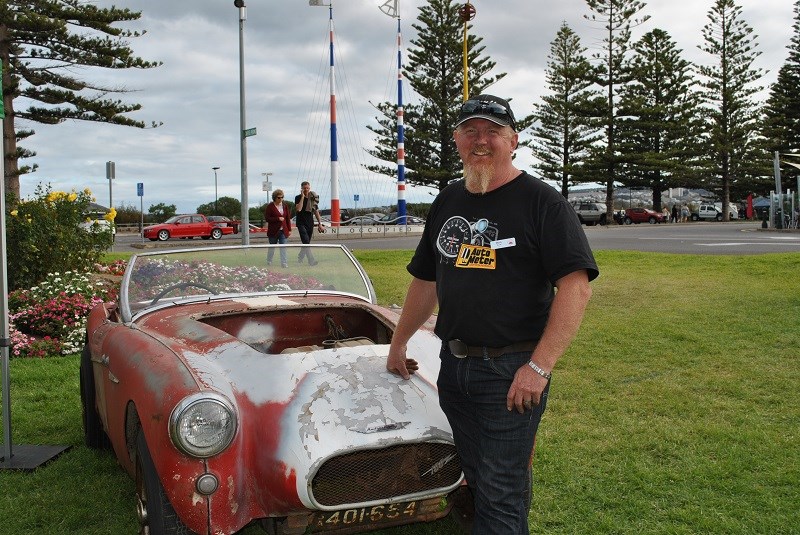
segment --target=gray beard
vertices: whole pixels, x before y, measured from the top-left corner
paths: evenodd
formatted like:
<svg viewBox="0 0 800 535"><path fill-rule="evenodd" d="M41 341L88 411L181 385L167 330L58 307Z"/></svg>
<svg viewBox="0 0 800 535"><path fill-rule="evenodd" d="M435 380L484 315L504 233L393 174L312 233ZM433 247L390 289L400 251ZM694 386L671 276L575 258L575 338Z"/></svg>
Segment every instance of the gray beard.
<svg viewBox="0 0 800 535"><path fill-rule="evenodd" d="M465 164L464 169L464 176L467 189L471 192L485 194L488 189L494 174L494 167L492 164L484 165L475 165Z"/></svg>

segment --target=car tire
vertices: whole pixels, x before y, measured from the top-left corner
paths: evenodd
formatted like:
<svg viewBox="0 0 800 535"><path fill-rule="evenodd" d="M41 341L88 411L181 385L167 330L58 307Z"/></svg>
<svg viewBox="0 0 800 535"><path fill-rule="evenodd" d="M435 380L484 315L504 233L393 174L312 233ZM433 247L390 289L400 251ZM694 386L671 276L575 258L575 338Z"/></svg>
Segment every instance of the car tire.
<svg viewBox="0 0 800 535"><path fill-rule="evenodd" d="M628 217L625 217L624 220L624 224L627 225L631 225L632 223L632 219Z"/></svg>
<svg viewBox="0 0 800 535"><path fill-rule="evenodd" d="M651 216L651 217L648 218L648 223L651 224L656 224L657 222L656 218Z"/></svg>
<svg viewBox="0 0 800 535"><path fill-rule="evenodd" d="M695 222L700 220L699 215L696 214L692 214L691 216L691 220Z"/></svg>
<svg viewBox="0 0 800 535"><path fill-rule="evenodd" d="M169 231L165 230L161 230L157 233L157 237L159 241L166 241L170 238L170 234Z"/></svg>
<svg viewBox="0 0 800 535"><path fill-rule="evenodd" d="M135 481L137 500L137 514L140 525L140 535L164 535L193 534L180 519L167 498L151 457L143 431L139 428L136 439L136 458Z"/></svg>
<svg viewBox="0 0 800 535"><path fill-rule="evenodd" d="M218 228L214 228L211 232L211 236L210 237L215 240L217 240L221 239L222 235L222 231Z"/></svg>
<svg viewBox="0 0 800 535"><path fill-rule="evenodd" d="M717 214L716 219L719 222L723 221L723 217L722 214Z"/></svg>
<svg viewBox="0 0 800 535"><path fill-rule="evenodd" d="M82 421L84 433L84 441L86 446L91 449L110 449L110 441L103 428L102 422L96 408L95 403L96 391L91 361L91 357L88 345L85 345L82 352L79 371L81 404L82 406Z"/></svg>

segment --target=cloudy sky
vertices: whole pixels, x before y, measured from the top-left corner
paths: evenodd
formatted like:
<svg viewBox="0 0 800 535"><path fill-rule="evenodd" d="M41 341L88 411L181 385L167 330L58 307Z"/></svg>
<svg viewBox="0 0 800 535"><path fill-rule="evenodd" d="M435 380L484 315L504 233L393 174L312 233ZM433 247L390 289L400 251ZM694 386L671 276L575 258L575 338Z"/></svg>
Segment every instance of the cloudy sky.
<svg viewBox="0 0 800 535"><path fill-rule="evenodd" d="M24 145L37 152L38 172L21 177L22 197L31 195L39 183L51 183L54 189L91 188L100 204L109 204L109 182L105 177L105 161L115 161L116 174L111 193L114 205L148 206L159 203L175 204L179 212L193 212L198 205L214 201L215 194L241 198L239 63L239 11L230 0L94 0L104 8L114 4L143 12L141 19L129 26L148 33L130 41L135 53L146 59L164 62L161 67L143 71L100 72L88 70L77 72L80 76L132 91L121 98L144 105L133 117L146 123L163 122L159 128L138 129L72 121L57 126L31 125L37 132ZM328 120L328 8L309 6L307 0L247 0L247 18L244 24L244 50L246 128L257 128L257 135L247 138L247 177L249 205L259 205L269 200L262 184L267 172L273 188L282 188L293 196L302 180L309 179L327 207L331 198ZM364 150L373 140L365 125L374 124L375 111L370 103L396 100L396 22L378 10L385 0L334 0L334 15L339 144L339 195L342 207L376 206L397 201L396 186L391 180L360 169L360 163L371 163ZM512 99L516 116L528 115L544 90L544 74L549 45L563 20L580 35L590 54L600 46L601 28L583 18L589 12L584 0L473 0L477 12L472 33L484 37L485 53L498 63L495 71L509 73L491 92ZM767 71L762 81L765 87L772 83L786 58L793 19L792 0L739 0L745 20L754 28L761 53L755 65ZM634 30L634 39L657 27L667 30L692 62L709 63L710 57L697 49L712 0L650 0L643 11L652 18ZM404 45L414 38L413 24L424 0L400 0ZM429 188L410 187L405 196L410 203L431 201ZM527 169L533 161L527 148L519 151L517 165ZM405 83L405 102L414 102L416 97ZM144 198L137 197L137 183L144 183ZM214 166L219 167L215 192Z"/></svg>

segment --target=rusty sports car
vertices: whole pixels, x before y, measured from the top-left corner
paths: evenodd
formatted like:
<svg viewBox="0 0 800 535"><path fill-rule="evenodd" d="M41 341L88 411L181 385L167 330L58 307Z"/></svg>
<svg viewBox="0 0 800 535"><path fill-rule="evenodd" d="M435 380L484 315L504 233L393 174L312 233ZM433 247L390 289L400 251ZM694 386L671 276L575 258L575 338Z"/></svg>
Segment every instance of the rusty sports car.
<svg viewBox="0 0 800 535"><path fill-rule="evenodd" d="M230 534L256 524L272 535L318 532L355 533L391 526L437 519L447 515L463 478L448 423L440 409L435 385L440 342L430 330L422 329L409 341L408 354L419 362L419 371L407 382L385 370L386 355L398 315L377 305L372 284L361 266L343 245L312 245L318 264L278 268L266 265L269 246L234 246L147 253L132 256L123 278L118 302L101 304L90 313L80 371L85 441L92 448L111 448L121 466L135 481L141 533ZM291 260L300 246L286 245Z"/></svg>

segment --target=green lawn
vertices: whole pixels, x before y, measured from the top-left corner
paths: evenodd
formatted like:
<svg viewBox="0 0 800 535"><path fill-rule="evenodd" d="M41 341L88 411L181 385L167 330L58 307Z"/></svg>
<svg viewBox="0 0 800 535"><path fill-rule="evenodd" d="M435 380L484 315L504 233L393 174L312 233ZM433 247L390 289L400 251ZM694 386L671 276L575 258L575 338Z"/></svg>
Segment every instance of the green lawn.
<svg viewBox="0 0 800 535"><path fill-rule="evenodd" d="M534 462L534 499L531 511L531 533L550 534L800 534L800 300L800 253L753 256L699 256L600 251L596 254L601 271L580 335L555 370L548 406L539 434ZM65 444L73 447L56 460L32 473L0 471L0 516L5 534L45 533L119 534L136 532L133 485L109 454L91 451L83 447L76 357L11 361L13 436L15 444ZM401 304L409 277L404 268L410 257L410 251L357 251L370 274L382 304ZM436 524L387 530L385 534L456 534L459 530L448 520Z"/></svg>

